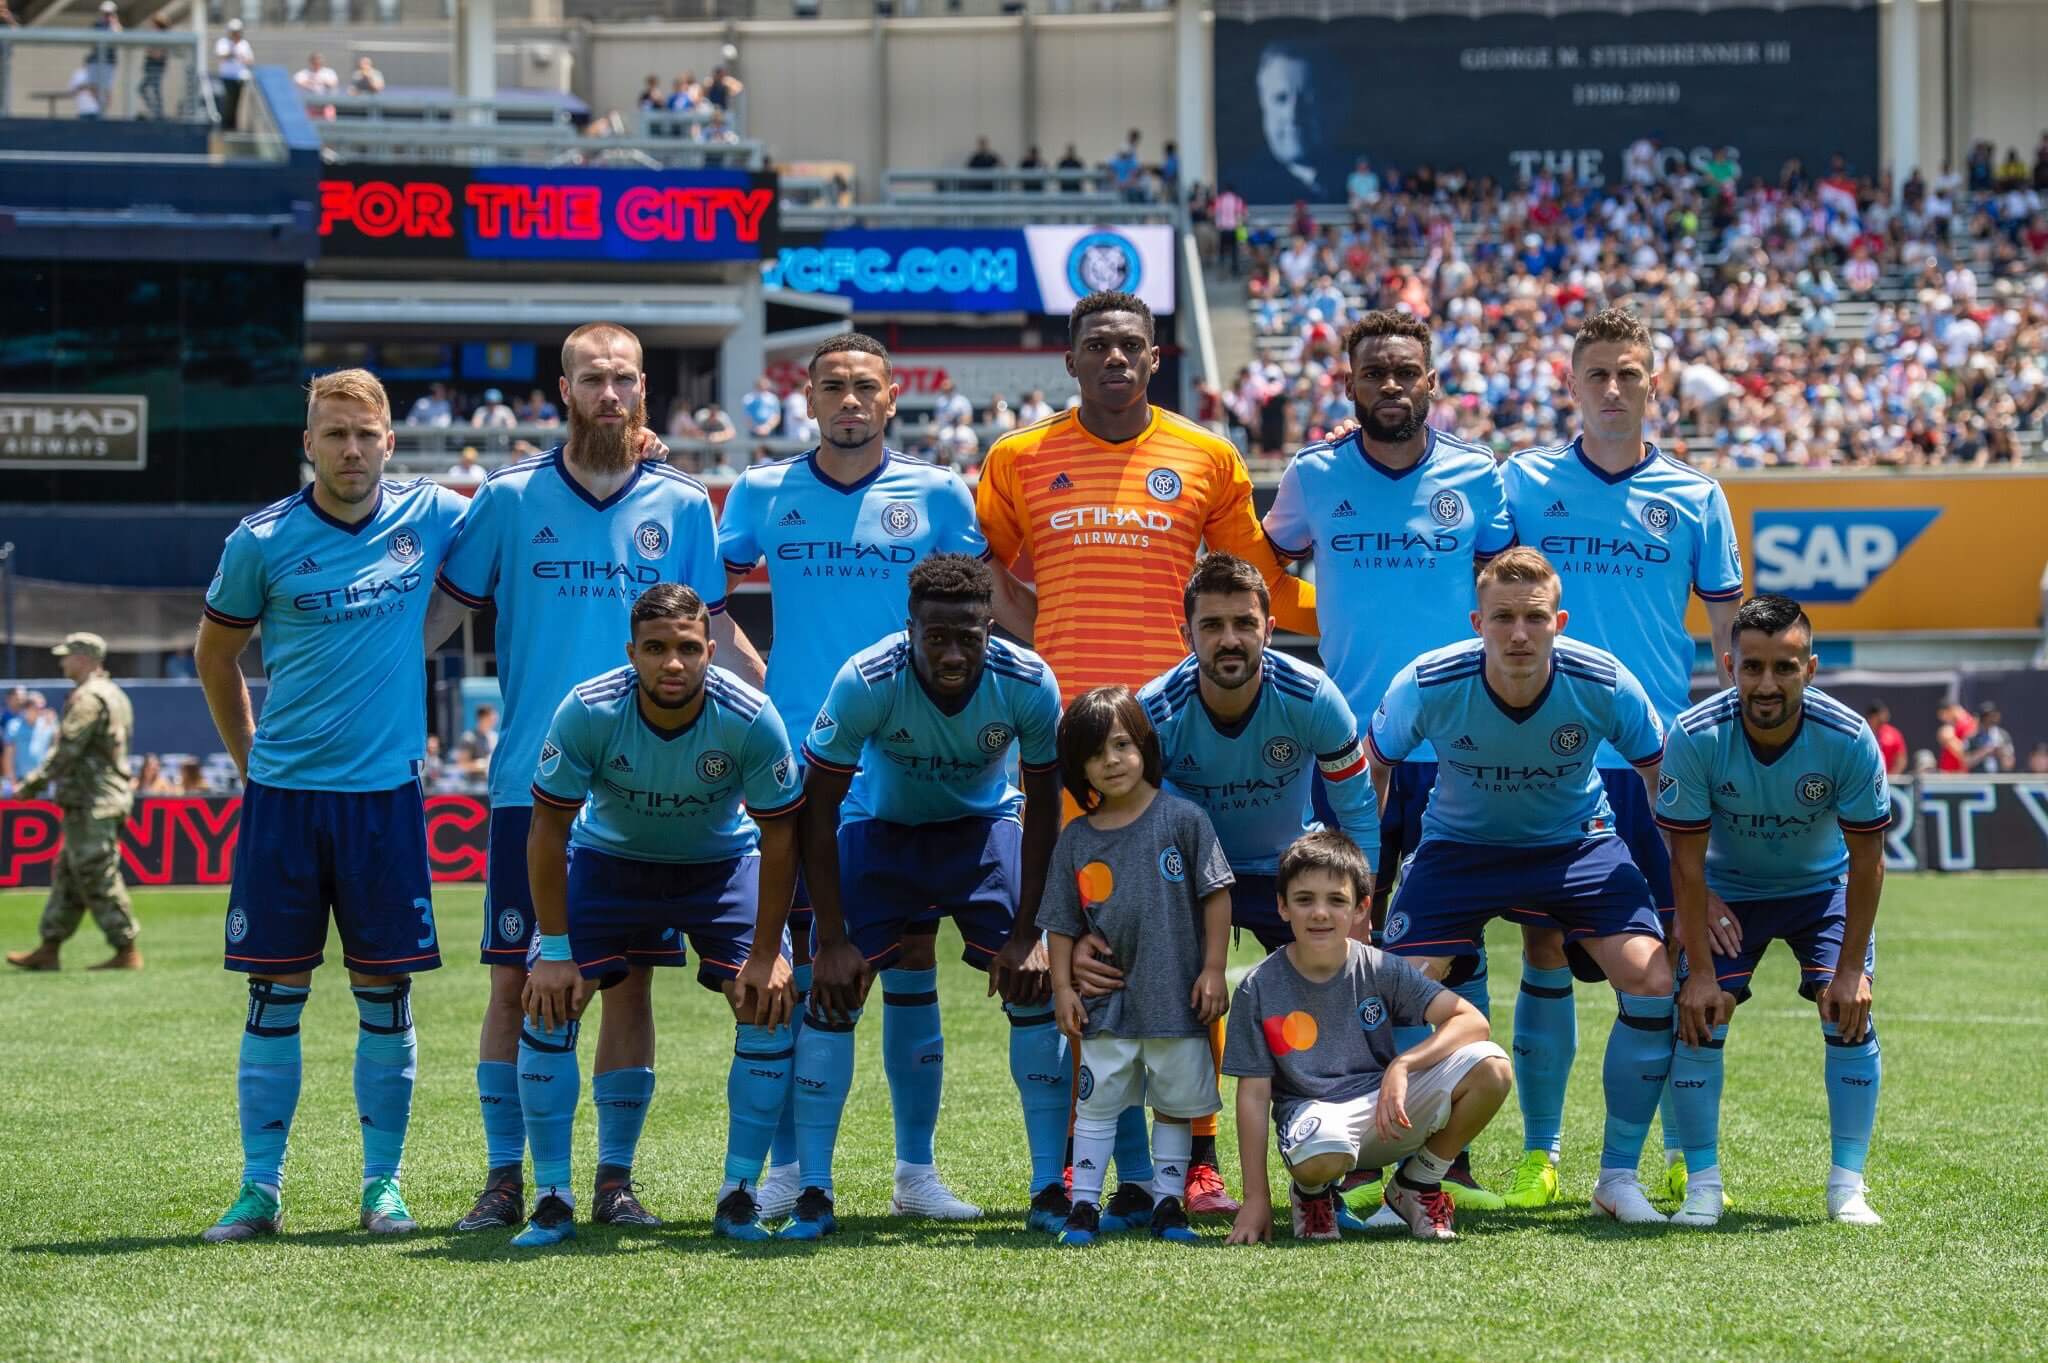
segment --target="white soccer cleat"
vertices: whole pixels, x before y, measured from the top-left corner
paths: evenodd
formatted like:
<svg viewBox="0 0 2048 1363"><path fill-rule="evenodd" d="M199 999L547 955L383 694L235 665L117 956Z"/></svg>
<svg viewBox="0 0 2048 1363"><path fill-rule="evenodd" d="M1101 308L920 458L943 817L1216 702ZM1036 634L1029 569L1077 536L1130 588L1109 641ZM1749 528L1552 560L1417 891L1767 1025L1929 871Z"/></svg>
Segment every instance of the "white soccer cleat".
<svg viewBox="0 0 2048 1363"><path fill-rule="evenodd" d="M1689 1182L1683 1203L1669 1218L1671 1224L1688 1227L1707 1228L1717 1225L1725 1208L1725 1195L1720 1183L1694 1179Z"/></svg>
<svg viewBox="0 0 2048 1363"><path fill-rule="evenodd" d="M788 1217L793 1211L800 1192L799 1165L794 1163L770 1167L754 1190L757 1218L762 1221L773 1221Z"/></svg>
<svg viewBox="0 0 2048 1363"><path fill-rule="evenodd" d="M1826 1194L1829 1219L1838 1223L1863 1226L1883 1225L1882 1219L1865 1201L1865 1188L1860 1182L1853 1185L1839 1184L1830 1186Z"/></svg>
<svg viewBox="0 0 2048 1363"><path fill-rule="evenodd" d="M980 1208L959 1198L941 1182L933 1166L912 1166L898 1163L891 1208L894 1214L918 1216L939 1220L962 1221L977 1219L983 1215Z"/></svg>
<svg viewBox="0 0 2048 1363"><path fill-rule="evenodd" d="M1592 1198L1592 1206L1601 1214L1624 1224L1668 1224L1667 1218L1650 1203L1637 1176L1631 1171L1624 1175L1601 1179L1596 1185Z"/></svg>
<svg viewBox="0 0 2048 1363"><path fill-rule="evenodd" d="M1408 1230L1407 1220L1383 1200L1377 1210L1365 1222L1366 1228L1373 1231L1394 1230Z"/></svg>

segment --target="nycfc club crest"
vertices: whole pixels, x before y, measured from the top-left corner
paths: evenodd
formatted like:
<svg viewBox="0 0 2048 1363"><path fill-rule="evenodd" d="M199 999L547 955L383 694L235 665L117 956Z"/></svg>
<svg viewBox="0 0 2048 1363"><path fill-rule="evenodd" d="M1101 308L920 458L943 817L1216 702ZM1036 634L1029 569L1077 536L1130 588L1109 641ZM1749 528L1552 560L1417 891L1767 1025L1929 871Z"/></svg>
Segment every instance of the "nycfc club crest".
<svg viewBox="0 0 2048 1363"><path fill-rule="evenodd" d="M978 737L978 746L986 753L993 754L1001 752L1009 743L1013 735L1009 726L1001 723L991 723L982 729Z"/></svg>
<svg viewBox="0 0 2048 1363"><path fill-rule="evenodd" d="M1587 743L1587 730L1581 725L1572 723L1561 726L1552 733L1550 740L1550 745L1554 753L1563 756L1571 756L1581 751Z"/></svg>
<svg viewBox="0 0 2048 1363"><path fill-rule="evenodd" d="M502 940L516 942L525 935L525 919L523 914L518 908L508 908L500 912L497 925Z"/></svg>
<svg viewBox="0 0 2048 1363"><path fill-rule="evenodd" d="M387 550L390 557L401 564L409 564L420 558L421 548L417 533L408 529L400 529L392 534L387 543Z"/></svg>
<svg viewBox="0 0 2048 1363"><path fill-rule="evenodd" d="M1817 773L1807 773L1800 778L1795 788L1795 795L1801 803L1810 807L1817 807L1826 804L1834 792L1832 782L1824 775Z"/></svg>
<svg viewBox="0 0 2048 1363"><path fill-rule="evenodd" d="M650 521L639 524L634 533L635 547L643 557L658 558L665 554L669 545L669 534L667 528L656 522Z"/></svg>
<svg viewBox="0 0 2048 1363"><path fill-rule="evenodd" d="M1277 769L1285 769L1293 766L1298 760L1300 753L1299 745L1292 739L1285 737L1276 737L1267 743L1263 751L1264 760L1268 765Z"/></svg>
<svg viewBox="0 0 2048 1363"><path fill-rule="evenodd" d="M1162 851L1159 860L1159 868L1162 875L1167 881L1178 884L1185 880L1185 863L1180 851L1177 847L1170 846Z"/></svg>
<svg viewBox="0 0 2048 1363"><path fill-rule="evenodd" d="M1298 1145L1314 1136L1320 1130L1320 1118L1313 1114L1305 1114L1292 1124L1288 1132L1288 1142L1290 1146Z"/></svg>
<svg viewBox="0 0 2048 1363"><path fill-rule="evenodd" d="M1164 502L1170 502L1177 499L1181 493L1183 486L1180 476L1171 468L1161 467L1153 470L1147 475L1146 486L1148 493L1157 500Z"/></svg>
<svg viewBox="0 0 2048 1363"><path fill-rule="evenodd" d="M1091 1067L1084 1064L1079 1069L1075 1092L1078 1099L1085 1102L1092 1094L1095 1082Z"/></svg>
<svg viewBox="0 0 2048 1363"><path fill-rule="evenodd" d="M880 516L883 529L891 536L900 538L909 536L917 530L919 522L917 510L911 503L898 501L887 505Z"/></svg>
<svg viewBox="0 0 2048 1363"><path fill-rule="evenodd" d="M1109 232L1094 232L1080 238L1070 250L1067 263L1068 283L1076 294L1082 296L1096 292L1136 292L1142 279L1142 262L1136 247L1125 236Z"/></svg>
<svg viewBox="0 0 2048 1363"><path fill-rule="evenodd" d="M1384 938L1386 942L1392 943L1405 937L1410 925L1409 916L1404 912L1394 912L1387 921Z"/></svg>
<svg viewBox="0 0 2048 1363"><path fill-rule="evenodd" d="M1363 1028L1369 1030L1379 1027L1386 1017L1386 1012L1383 1001L1380 996L1374 995L1367 998L1359 1005L1358 1016Z"/></svg>
<svg viewBox="0 0 2048 1363"><path fill-rule="evenodd" d="M1430 500L1430 509L1432 517L1440 524L1448 527L1457 525L1462 518L1464 510L1462 497L1455 490L1445 489L1435 493Z"/></svg>
<svg viewBox="0 0 2048 1363"><path fill-rule="evenodd" d="M724 780L733 770L733 760L722 751L712 750L704 753L699 757L696 767L699 778L707 783L715 783Z"/></svg>
<svg viewBox="0 0 2048 1363"><path fill-rule="evenodd" d="M232 910L228 916L226 928L228 940L232 943L240 943L247 936L249 929L249 918L244 910L237 908Z"/></svg>
<svg viewBox="0 0 2048 1363"><path fill-rule="evenodd" d="M1671 529L1675 519L1675 513L1671 505L1661 500L1652 500L1644 503L1640 513L1641 520L1646 529L1660 536L1666 535Z"/></svg>

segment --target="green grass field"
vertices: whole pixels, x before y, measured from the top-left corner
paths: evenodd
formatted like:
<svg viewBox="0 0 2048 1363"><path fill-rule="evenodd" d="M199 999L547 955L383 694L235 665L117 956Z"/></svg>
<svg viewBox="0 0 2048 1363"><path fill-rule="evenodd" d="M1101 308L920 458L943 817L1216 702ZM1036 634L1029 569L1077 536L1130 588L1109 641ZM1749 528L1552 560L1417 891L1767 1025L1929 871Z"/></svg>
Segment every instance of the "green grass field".
<svg viewBox="0 0 2048 1363"><path fill-rule="evenodd" d="M892 1152L877 1019L869 1019L837 1171L842 1234L818 1247L734 1246L707 1234L722 1149L731 1027L721 1004L678 971L657 987L661 1082L637 1169L647 1203L673 1223L655 1232L590 1229L560 1251L515 1256L505 1233L449 1234L479 1182L482 1159L472 1071L485 972L473 963L480 894L450 889L437 901L450 968L421 979L415 996L422 1064L404 1186L423 1233L379 1242L355 1229L359 1145L349 1084L355 1016L338 963L318 973L305 1021L306 1080L287 1173L288 1234L248 1245L207 1247L196 1238L233 1196L239 1168L232 1075L245 992L219 968L221 894L138 894L149 970L138 976L91 976L79 969L105 954L88 921L61 975L0 977L0 1069L9 1103L0 1226L0 1359L874 1358L1855 1359L2038 1357L2048 1330L2048 1148L2041 1049L2048 1040L2048 884L2040 878L1893 878L1881 920L1878 1004L1887 1075L1868 1181L1887 1226L1868 1232L1827 1224L1821 1202L1827 1150L1819 1029L1782 948L1773 950L1731 1035L1723 1163L1737 1208L1716 1232L1627 1231L1591 1220L1586 1205L1599 1129L1599 1060L1614 1005L1606 992L1580 989L1582 1046L1567 1119L1566 1203L1543 1214L1466 1215L1449 1247L1388 1238L1226 1250L1219 1222L1199 1249L1122 1238L1087 1252L1060 1251L1020 1227L1026 1165L1000 1010L964 965L942 972L950 1068L938 1151L943 1174L989 1215L968 1227L901 1222L887 1215ZM1513 1101L1475 1153L1482 1177L1502 1180L1520 1144ZM1510 931L1495 925L1496 1035L1505 1040L1517 970ZM11 946L32 941L38 897L0 894L0 933ZM594 1129L587 1100L579 1117L578 1182L588 1187Z"/></svg>

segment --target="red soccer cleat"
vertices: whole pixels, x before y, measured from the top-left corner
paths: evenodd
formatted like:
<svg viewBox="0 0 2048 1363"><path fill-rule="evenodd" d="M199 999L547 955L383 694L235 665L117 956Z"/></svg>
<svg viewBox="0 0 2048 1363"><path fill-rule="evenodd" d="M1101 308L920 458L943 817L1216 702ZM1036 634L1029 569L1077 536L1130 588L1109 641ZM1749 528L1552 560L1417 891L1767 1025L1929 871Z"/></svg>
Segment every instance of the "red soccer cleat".
<svg viewBox="0 0 2048 1363"><path fill-rule="evenodd" d="M1240 1203L1231 1196L1214 1164L1198 1163L1189 1167L1186 1185L1186 1210L1193 1214L1235 1216L1241 1209Z"/></svg>

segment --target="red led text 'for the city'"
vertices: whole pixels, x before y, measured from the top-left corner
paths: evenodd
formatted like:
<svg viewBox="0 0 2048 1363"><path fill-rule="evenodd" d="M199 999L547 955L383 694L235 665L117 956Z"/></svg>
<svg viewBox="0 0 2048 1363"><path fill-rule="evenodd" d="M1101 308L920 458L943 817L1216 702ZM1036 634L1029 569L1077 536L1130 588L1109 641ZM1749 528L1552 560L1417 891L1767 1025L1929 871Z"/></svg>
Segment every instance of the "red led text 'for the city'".
<svg viewBox="0 0 2048 1363"><path fill-rule="evenodd" d="M665 187L640 184L619 192L607 211L605 189L599 186L474 183L462 189L467 226L477 239L600 240L613 230L631 241L714 241L728 235L746 243L760 240L762 219L775 200L771 189ZM434 182L328 181L321 182L321 236L331 235L337 227L349 227L367 237L450 238L457 234L454 199L448 187Z"/></svg>

